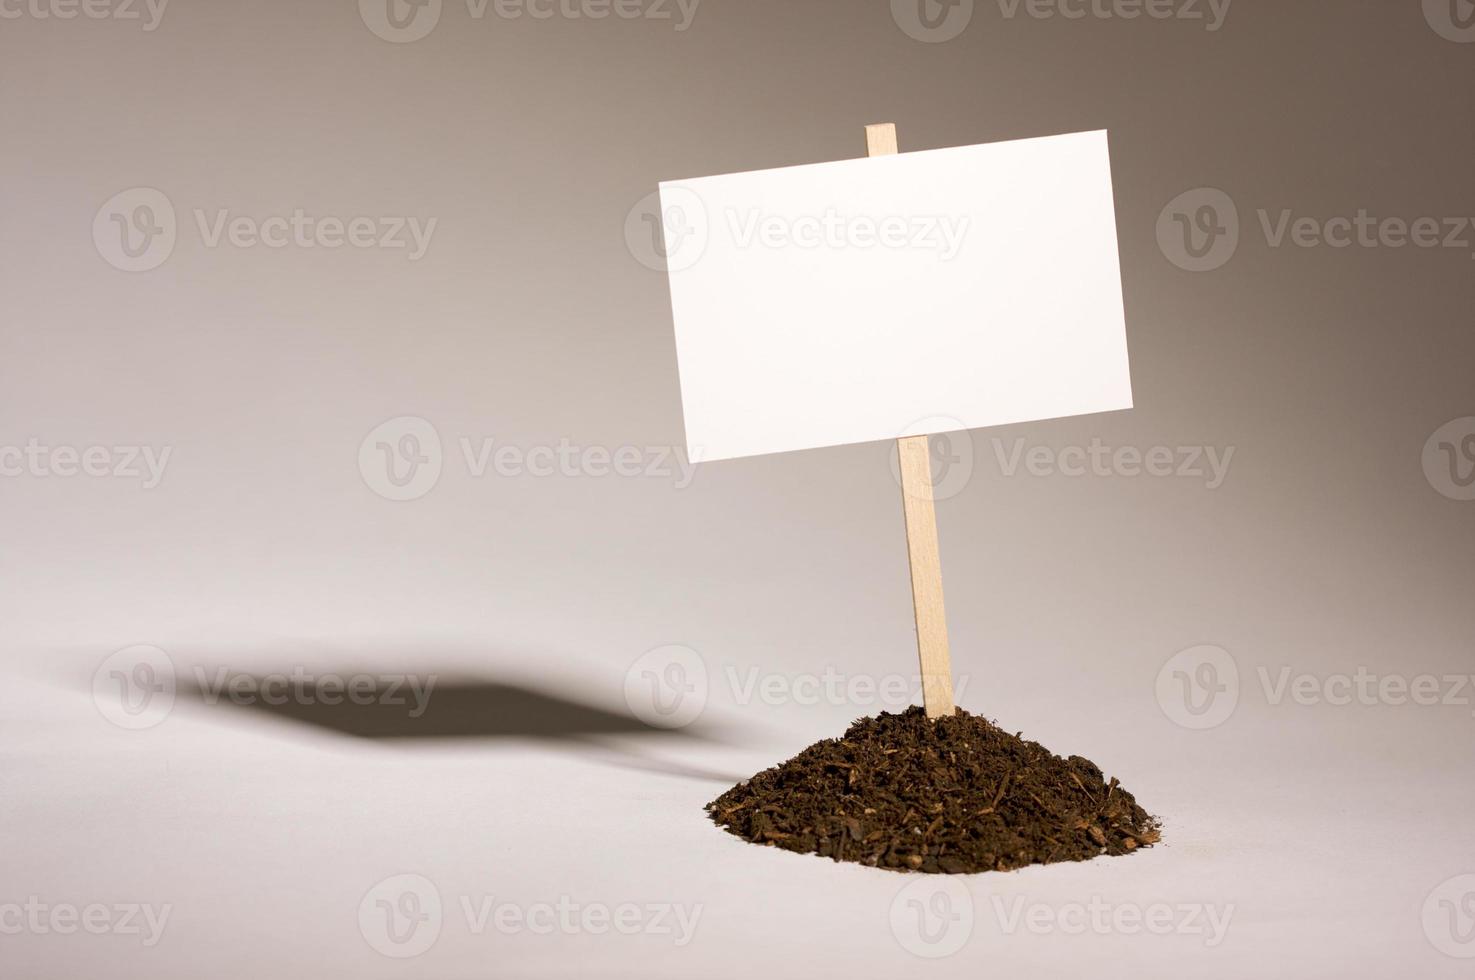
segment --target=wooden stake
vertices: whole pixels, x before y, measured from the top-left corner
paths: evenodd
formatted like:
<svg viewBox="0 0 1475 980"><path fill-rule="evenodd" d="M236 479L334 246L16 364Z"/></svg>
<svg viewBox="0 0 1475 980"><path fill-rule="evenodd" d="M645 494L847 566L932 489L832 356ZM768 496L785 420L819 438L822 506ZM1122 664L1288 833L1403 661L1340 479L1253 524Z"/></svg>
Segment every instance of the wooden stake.
<svg viewBox="0 0 1475 980"><path fill-rule="evenodd" d="M931 719L953 715L955 711L932 486L929 436L923 435L898 438L897 443L923 698L927 717ZM867 148L869 157L899 153L894 123L866 125Z"/></svg>

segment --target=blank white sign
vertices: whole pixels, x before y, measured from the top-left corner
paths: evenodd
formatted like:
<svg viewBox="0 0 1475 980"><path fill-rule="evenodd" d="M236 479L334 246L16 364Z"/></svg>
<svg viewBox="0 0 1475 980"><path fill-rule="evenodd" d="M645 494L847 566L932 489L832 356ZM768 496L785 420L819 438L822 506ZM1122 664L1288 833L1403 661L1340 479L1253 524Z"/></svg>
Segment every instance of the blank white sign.
<svg viewBox="0 0 1475 980"><path fill-rule="evenodd" d="M1130 408L1132 403L1106 132L1097 131L667 182L660 184L661 216L673 311L688 450L692 459L720 459Z"/></svg>

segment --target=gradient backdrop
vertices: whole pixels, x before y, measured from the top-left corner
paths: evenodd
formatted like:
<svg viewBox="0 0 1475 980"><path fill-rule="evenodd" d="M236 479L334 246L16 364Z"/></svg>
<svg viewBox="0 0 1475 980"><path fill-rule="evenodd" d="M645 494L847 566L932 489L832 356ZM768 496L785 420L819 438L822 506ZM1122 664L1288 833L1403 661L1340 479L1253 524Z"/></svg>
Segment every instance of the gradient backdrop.
<svg viewBox="0 0 1475 980"><path fill-rule="evenodd" d="M1474 10L1466 0L1059 1L656 0L271 2L0 0L0 650L0 972L13 977L617 977L924 975L1240 976L1269 962L1300 977L1463 976L1475 951L1475 683L1475 377ZM973 433L936 446L942 557L960 703L1061 752L1088 754L1165 819L1165 844L1130 857L961 879L914 879L746 846L706 824L700 807L734 781L897 701L867 687L916 670L900 502L885 443L725 462L687 471L666 281L649 230L657 180L863 156L863 124L896 121L903 150L1109 128L1136 408ZM268 711L247 692L211 705L190 684L295 671L311 677L439 678L446 705L367 728L306 695ZM557 904L639 912L627 934L578 917L541 930ZM700 914L690 935L662 929L650 905ZM127 904L168 915L154 935L128 927ZM1221 935L1197 931L1184 907L1231 919ZM1131 924L1166 906L1163 931Z"/></svg>

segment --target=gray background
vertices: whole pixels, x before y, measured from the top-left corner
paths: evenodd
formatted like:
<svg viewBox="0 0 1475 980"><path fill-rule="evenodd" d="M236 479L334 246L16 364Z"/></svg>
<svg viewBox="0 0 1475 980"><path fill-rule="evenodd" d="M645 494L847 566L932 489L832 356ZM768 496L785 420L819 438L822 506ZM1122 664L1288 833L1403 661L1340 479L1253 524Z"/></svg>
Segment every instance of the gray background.
<svg viewBox="0 0 1475 980"><path fill-rule="evenodd" d="M207 955L218 976L826 975L843 969L1053 975L1088 961L1100 976L1233 975L1270 960L1306 976L1461 975L1420 926L1424 899L1449 876L1471 873L1471 696L1455 705L1272 703L1257 674L1470 674L1475 503L1440 494L1420 461L1436 428L1475 413L1472 231L1459 248L1270 246L1258 216L1471 217L1475 47L1436 31L1439 3L1237 1L1213 32L1201 20L1038 17L980 1L960 34L940 44L916 40L886 3L703 0L684 32L668 20L483 17L449 1L431 34L410 44L376 38L353 4L172 2L154 31L133 20L0 19L0 446L172 446L165 478L0 476L0 598L8 676L0 696L0 902L169 902L175 911L157 947L123 936L0 935L0 958L19 976L193 977ZM739 699L729 671L879 677L916 669L899 497L880 443L712 464L682 488L676 476L472 476L459 439L520 446L637 447L648 461L683 439L666 283L627 247L625 223L658 180L862 156L864 123L896 121L903 150L1109 128L1136 408L981 432L954 444L967 478L937 507L954 658L965 705L1064 753L1088 754L1166 819L1165 845L1128 858L968 879L979 920L961 951L935 961L914 957L886 926L902 877L745 847L705 825L699 807L731 783L878 708L845 700ZM627 668L648 649L678 643L697 652L710 680L706 711L692 730L590 744L519 737L386 742L186 703L146 732L111 726L88 692L97 665L130 644L157 644L180 669L400 671L506 679L621 712ZM402 871L427 875L446 898L702 903L701 928L684 948L660 936L473 935L453 921L419 960L380 957L354 923L365 890ZM1235 924L1213 949L1194 936L1001 934L988 903L996 894L1042 902L1233 903ZM385 248L205 247L193 211L264 217L297 209L318 216L414 216L438 221L423 259ZM1005 473L1012 447L1121 447L1233 447L1227 477ZM89 230L104 201L135 186L162 190L177 212L178 244L159 268L128 274L109 265ZM441 479L418 500L385 500L357 464L366 433L401 415L427 419L443 442ZM1208 731L1178 726L1154 687L1168 658L1202 643L1228 650L1242 682L1234 714ZM1170 200L1204 186L1225 191L1239 211L1239 247L1223 266L1196 274L1171 263L1156 230Z"/></svg>

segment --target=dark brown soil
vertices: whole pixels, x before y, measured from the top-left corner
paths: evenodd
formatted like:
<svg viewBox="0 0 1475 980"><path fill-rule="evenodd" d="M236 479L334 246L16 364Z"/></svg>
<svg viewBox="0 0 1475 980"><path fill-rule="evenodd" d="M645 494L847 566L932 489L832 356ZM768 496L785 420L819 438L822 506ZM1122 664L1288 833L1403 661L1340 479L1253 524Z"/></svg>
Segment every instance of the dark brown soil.
<svg viewBox="0 0 1475 980"><path fill-rule="evenodd" d="M842 738L819 741L786 762L756 775L706 806L712 819L731 833L755 843L888 869L959 873L1014 869L1028 865L1124 854L1159 840L1159 825L1114 778L1107 782L1097 765L1079 756L1063 758L960 708L955 716L930 722L918 706L899 713L857 720Z"/></svg>

